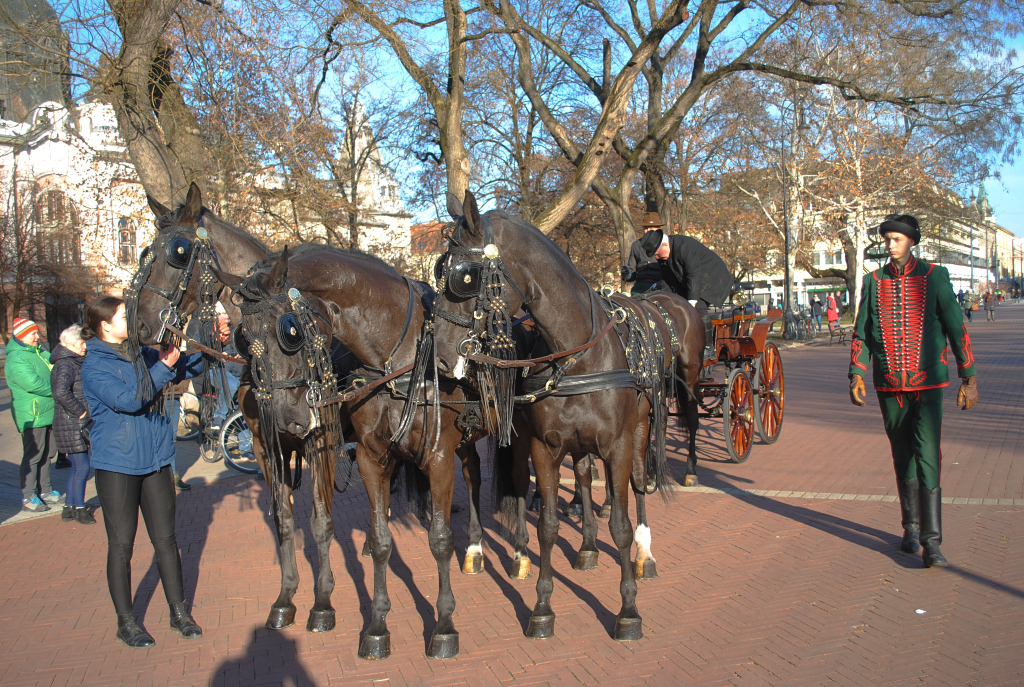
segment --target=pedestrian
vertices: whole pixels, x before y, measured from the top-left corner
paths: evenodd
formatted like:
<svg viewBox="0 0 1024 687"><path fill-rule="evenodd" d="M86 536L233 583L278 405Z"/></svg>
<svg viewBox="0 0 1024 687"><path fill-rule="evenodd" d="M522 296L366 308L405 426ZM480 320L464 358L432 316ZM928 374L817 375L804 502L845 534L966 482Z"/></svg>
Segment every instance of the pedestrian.
<svg viewBox="0 0 1024 687"><path fill-rule="evenodd" d="M984 307L986 311L986 315L987 321L995 321L995 316L996 300L995 295L991 292L986 292L984 300Z"/></svg>
<svg viewBox="0 0 1024 687"><path fill-rule="evenodd" d="M975 306L973 293L969 290L965 296L963 308L964 308L964 312L968 322L972 322L973 312Z"/></svg>
<svg viewBox="0 0 1024 687"><path fill-rule="evenodd" d="M827 318L830 329L838 325L839 319L840 317L835 295L830 293L827 297Z"/></svg>
<svg viewBox="0 0 1024 687"><path fill-rule="evenodd" d="M853 403L862 407L868 363L873 360L873 381L891 448L902 515L903 534L901 549L911 554L923 549L924 567L947 567L947 562L940 549L942 543L940 470L943 387L948 386L947 342L955 357L962 382L956 401L964 410L975 406L978 395L972 349L946 268L915 259L910 249L921 240L917 219L910 215L901 215L884 221L879 229L891 259L885 266L865 276L855 329L851 343L850 396Z"/></svg>
<svg viewBox="0 0 1024 687"><path fill-rule="evenodd" d="M631 245L629 257L626 264L621 267L621 277L623 282L634 282L629 295L637 295L657 288L662 280L662 269L658 261L652 256L647 255L641 245L642 239L638 239ZM659 230L664 225L658 212L647 212L641 226L646 235L652 231Z"/></svg>
<svg viewBox="0 0 1024 687"><path fill-rule="evenodd" d="M132 607L131 562L140 509L152 544L159 575L170 610L170 626L187 638L201 637L202 631L192 617L185 597L180 555L177 547L175 528L176 499L170 463L175 451L175 433L170 419L163 411L164 399L160 391L170 382L194 376L201 368L201 353L183 358L176 346L161 350L143 348L139 357L141 370L137 370L127 348L128 335L124 301L111 295L94 299L86 313L87 352L82 367L83 389L93 423L90 434L92 449L91 458L108 541L107 562L107 583L117 616L117 638L130 647L150 647L156 642L137 624ZM149 374L151 384L144 383L139 374ZM146 393L147 386L157 393Z"/></svg>
<svg viewBox="0 0 1024 687"><path fill-rule="evenodd" d="M89 413L82 386L81 370L86 350L86 343L82 337L82 325L73 324L61 333L59 345L52 351L50 360L53 365L50 378L53 398L55 402L53 432L57 449L67 455L72 467L72 472L69 478L62 516L63 521L76 521L82 524L95 524L95 517L86 509L85 496L85 487L90 468L88 444L82 430L89 423Z"/></svg>
<svg viewBox="0 0 1024 687"><path fill-rule="evenodd" d="M964 302L965 294L962 288L961 288L958 293L957 295L957 299L960 306L962 309Z"/></svg>
<svg viewBox="0 0 1024 687"><path fill-rule="evenodd" d="M12 337L6 346L5 376L12 395L11 410L15 425L22 437L23 455L20 470L20 481L23 497L23 510L41 512L50 510L50 505L59 503L61 494L52 488L50 477L51 435L54 406L50 382L50 356L39 344L39 328L33 320L14 317Z"/></svg>
<svg viewBox="0 0 1024 687"><path fill-rule="evenodd" d="M821 333L822 329L821 319L823 312L823 306L819 296L815 294L811 307L813 320L816 321L818 333Z"/></svg>

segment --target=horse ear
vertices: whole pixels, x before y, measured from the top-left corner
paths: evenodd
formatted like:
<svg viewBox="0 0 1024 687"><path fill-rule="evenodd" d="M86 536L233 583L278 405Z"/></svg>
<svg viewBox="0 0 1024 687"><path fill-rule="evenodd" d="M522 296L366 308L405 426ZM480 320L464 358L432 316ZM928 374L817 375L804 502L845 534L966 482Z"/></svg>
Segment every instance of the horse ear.
<svg viewBox="0 0 1024 687"><path fill-rule="evenodd" d="M450 192L446 192L447 204L447 211L452 219L457 219L463 216L463 205L456 195Z"/></svg>
<svg viewBox="0 0 1024 687"><path fill-rule="evenodd" d="M150 208L156 217L160 218L170 213L170 210L149 194L147 194L147 201Z"/></svg>
<svg viewBox="0 0 1024 687"><path fill-rule="evenodd" d="M183 221L193 221L198 220L202 209L202 191L194 181L190 183L180 220Z"/></svg>
<svg viewBox="0 0 1024 687"><path fill-rule="evenodd" d="M278 260L267 277L264 285L273 292L277 292L283 289L285 285L287 275L289 255L287 245Z"/></svg>
<svg viewBox="0 0 1024 687"><path fill-rule="evenodd" d="M236 288L238 286L244 281L243 277L235 275L219 270L215 268L211 268L214 275L218 280L218 281L232 289Z"/></svg>
<svg viewBox="0 0 1024 687"><path fill-rule="evenodd" d="M468 189L465 193L465 198L463 202L464 215L467 226L471 234L475 236L480 234L480 230L482 225L478 207L474 195Z"/></svg>

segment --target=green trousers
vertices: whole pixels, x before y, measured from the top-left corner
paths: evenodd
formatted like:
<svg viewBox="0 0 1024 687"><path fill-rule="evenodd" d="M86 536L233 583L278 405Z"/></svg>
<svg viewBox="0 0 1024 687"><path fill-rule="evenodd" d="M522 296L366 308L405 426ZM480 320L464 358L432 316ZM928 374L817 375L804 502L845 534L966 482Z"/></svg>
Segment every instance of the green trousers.
<svg viewBox="0 0 1024 687"><path fill-rule="evenodd" d="M943 388L911 392L877 392L886 432L890 442L896 478L905 481L918 479L921 486L933 489L940 486L941 454L940 446L942 415Z"/></svg>

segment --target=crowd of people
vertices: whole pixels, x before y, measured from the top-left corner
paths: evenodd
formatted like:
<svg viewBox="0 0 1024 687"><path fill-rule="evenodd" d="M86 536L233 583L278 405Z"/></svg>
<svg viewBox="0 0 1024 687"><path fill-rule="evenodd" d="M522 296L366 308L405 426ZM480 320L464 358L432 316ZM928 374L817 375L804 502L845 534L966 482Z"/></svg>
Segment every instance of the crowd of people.
<svg viewBox="0 0 1024 687"><path fill-rule="evenodd" d="M5 374L12 398L11 411L24 448L20 473L24 511L45 512L64 500L62 519L88 525L97 522L85 503L85 487L92 469L107 537L107 583L117 618L117 638L130 647L149 647L155 643L151 635L139 626L133 614L131 562L140 511L145 521L170 612L170 627L188 638L201 636L202 630L192 617L189 602L185 599L181 561L175 535L175 438L177 418L167 411L165 389L202 373L202 354L183 355L177 347L142 348L143 373L137 369L127 350L128 334L124 300L106 295L93 301L86 310L85 326L76 323L60 333L60 343L49 353L41 346L39 327L31 320L16 318L13 323L13 336L6 346ZM54 448L67 456L72 469L64 496L51 485L50 462ZM144 384L140 374L148 374L153 384ZM229 328L221 321L222 339Z"/></svg>

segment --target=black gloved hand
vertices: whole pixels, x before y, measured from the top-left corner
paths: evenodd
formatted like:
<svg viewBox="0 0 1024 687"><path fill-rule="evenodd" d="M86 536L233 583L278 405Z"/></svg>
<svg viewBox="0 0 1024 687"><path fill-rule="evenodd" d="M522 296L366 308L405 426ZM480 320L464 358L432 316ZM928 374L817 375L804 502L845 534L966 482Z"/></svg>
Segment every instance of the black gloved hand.
<svg viewBox="0 0 1024 687"><path fill-rule="evenodd" d="M635 281L636 275L634 271L630 269L628 265L623 265L621 269L621 277L622 281L627 282Z"/></svg>

